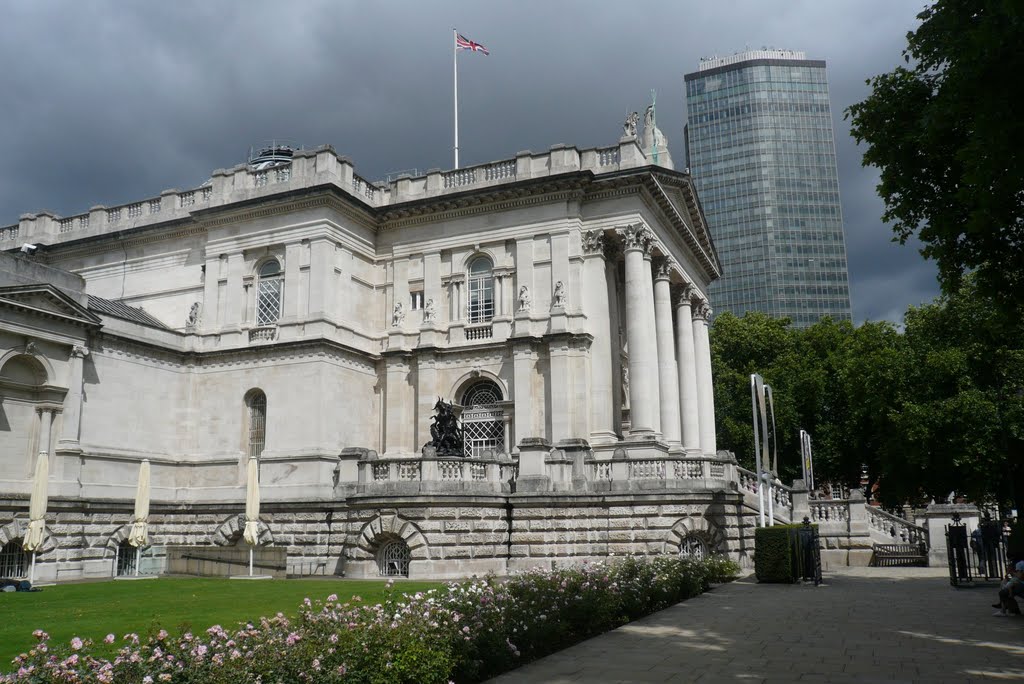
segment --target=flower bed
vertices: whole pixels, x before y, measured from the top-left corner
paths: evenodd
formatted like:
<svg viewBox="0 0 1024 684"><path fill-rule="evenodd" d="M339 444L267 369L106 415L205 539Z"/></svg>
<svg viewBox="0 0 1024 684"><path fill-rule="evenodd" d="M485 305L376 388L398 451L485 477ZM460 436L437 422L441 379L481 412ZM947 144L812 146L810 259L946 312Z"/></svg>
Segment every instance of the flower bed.
<svg viewBox="0 0 1024 684"><path fill-rule="evenodd" d="M654 556L572 566L549 571L535 570L503 580L492 578L465 580L440 589L409 595L391 591L380 605L365 605L355 597L351 603L339 603L333 594L322 601L305 600L298 617L292 621L280 614L229 630L215 625L202 634L186 633L172 637L164 629L144 640L133 634L123 636L123 646L112 661L90 655L91 642L75 638L67 646L51 644L45 632L37 631L38 646L15 660L16 672L0 677L0 682L125 682L191 684L378 682L478 682L703 592L712 584L734 579L739 568L724 558L693 560Z"/></svg>

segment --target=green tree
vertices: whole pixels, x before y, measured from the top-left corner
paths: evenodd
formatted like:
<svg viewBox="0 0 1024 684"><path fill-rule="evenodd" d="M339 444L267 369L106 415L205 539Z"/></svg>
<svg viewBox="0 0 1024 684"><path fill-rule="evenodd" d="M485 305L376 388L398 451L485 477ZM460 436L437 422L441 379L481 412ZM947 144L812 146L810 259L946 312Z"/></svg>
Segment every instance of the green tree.
<svg viewBox="0 0 1024 684"><path fill-rule="evenodd" d="M978 286L995 294L1002 304L1017 308L1024 304L1024 102L1014 84L1020 82L1024 67L1021 38L1024 34L1024 4L1018 0L940 0L919 14L920 26L909 34L903 55L907 65L868 80L872 94L846 111L854 138L868 145L862 163L880 168L881 178L878 190L885 203L884 221L890 222L901 244L915 234L923 244L922 255L937 262L944 293L955 292L965 273L977 271Z"/></svg>

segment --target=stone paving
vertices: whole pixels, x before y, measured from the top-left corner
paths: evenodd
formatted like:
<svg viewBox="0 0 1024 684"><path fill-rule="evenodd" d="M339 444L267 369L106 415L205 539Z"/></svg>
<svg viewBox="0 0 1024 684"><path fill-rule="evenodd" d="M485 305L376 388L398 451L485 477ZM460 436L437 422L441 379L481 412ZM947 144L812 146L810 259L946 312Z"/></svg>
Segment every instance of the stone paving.
<svg viewBox="0 0 1024 684"><path fill-rule="evenodd" d="M590 682L730 682L742 684L786 682L885 682L957 683L991 681L1024 681L1024 617L993 618L996 587L960 589L951 588L944 568L846 568L826 574L824 585L758 585L753 577L737 581L491 680L491 684Z"/></svg>

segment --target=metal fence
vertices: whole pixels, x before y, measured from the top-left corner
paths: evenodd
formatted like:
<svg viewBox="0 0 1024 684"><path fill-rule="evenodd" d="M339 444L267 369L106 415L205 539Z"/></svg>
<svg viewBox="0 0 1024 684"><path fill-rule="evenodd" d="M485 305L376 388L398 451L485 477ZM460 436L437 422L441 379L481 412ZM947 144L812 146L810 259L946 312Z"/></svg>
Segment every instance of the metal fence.
<svg viewBox="0 0 1024 684"><path fill-rule="evenodd" d="M950 582L954 587L970 586L977 582L997 582L1003 579L1006 568L1006 557L1001 528L997 521L982 521L976 530L969 534L966 526L958 514L954 514L952 523L946 527L946 537Z"/></svg>

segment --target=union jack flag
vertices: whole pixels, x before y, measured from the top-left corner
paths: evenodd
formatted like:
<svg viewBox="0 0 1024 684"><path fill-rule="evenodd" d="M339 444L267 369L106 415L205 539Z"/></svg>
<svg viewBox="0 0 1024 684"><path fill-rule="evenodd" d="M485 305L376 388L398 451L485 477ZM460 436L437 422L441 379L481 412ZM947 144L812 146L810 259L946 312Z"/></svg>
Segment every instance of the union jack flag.
<svg viewBox="0 0 1024 684"><path fill-rule="evenodd" d="M483 45L467 39L460 34L457 34L456 43L456 49L461 49L481 52L486 55L489 55L489 52Z"/></svg>

